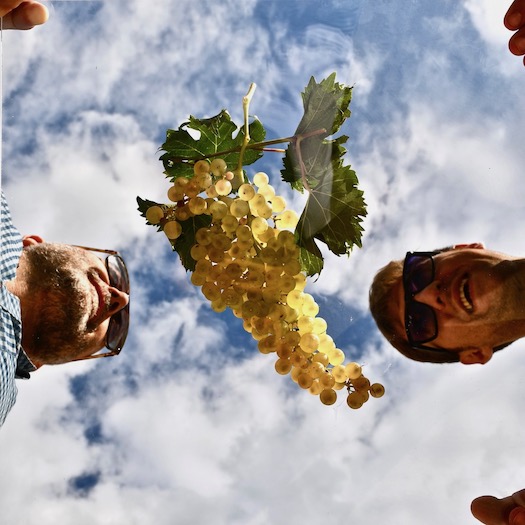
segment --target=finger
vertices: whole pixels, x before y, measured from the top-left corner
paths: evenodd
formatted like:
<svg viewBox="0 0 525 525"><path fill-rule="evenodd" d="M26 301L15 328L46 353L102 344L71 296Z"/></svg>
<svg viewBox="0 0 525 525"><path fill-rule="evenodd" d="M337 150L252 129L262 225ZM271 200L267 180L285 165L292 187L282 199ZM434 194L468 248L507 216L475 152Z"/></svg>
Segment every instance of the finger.
<svg viewBox="0 0 525 525"><path fill-rule="evenodd" d="M510 497L499 499L492 496L482 496L473 500L471 506L471 511L474 517L482 523L486 525L507 525L507 518L511 509L515 507L516 503Z"/></svg>
<svg viewBox="0 0 525 525"><path fill-rule="evenodd" d="M4 17L5 16L10 12L21 4L24 0L4 0L1 2L0 9L0 17Z"/></svg>
<svg viewBox="0 0 525 525"><path fill-rule="evenodd" d="M523 507L518 507L514 509L510 512L509 518L509 525L525 525L525 508Z"/></svg>
<svg viewBox="0 0 525 525"><path fill-rule="evenodd" d="M509 41L509 48L511 52L515 55L520 56L525 54L525 27L523 27L512 36Z"/></svg>
<svg viewBox="0 0 525 525"><path fill-rule="evenodd" d="M516 30L525 25L525 0L514 0L514 1L509 8L504 18L504 24L507 29L512 30Z"/></svg>
<svg viewBox="0 0 525 525"><path fill-rule="evenodd" d="M47 9L44 5L37 2L30 2L26 1L21 3L14 9L10 12L6 14L2 21L2 25L3 29L13 29L24 30L33 28L34 26L43 24L48 20L49 14Z"/></svg>

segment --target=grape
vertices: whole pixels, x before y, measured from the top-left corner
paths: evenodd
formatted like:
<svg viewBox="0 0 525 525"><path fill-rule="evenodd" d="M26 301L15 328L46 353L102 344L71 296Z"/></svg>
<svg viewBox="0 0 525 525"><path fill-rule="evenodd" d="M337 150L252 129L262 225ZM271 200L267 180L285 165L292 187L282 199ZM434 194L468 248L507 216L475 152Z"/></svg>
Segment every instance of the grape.
<svg viewBox="0 0 525 525"><path fill-rule="evenodd" d="M292 369L292 365L289 359L280 358L276 361L275 365L275 369L279 374L283 375L287 375L291 370Z"/></svg>
<svg viewBox="0 0 525 525"><path fill-rule="evenodd" d="M210 173L210 165L208 161L206 160L198 160L194 165L194 174L197 175L202 174L206 174Z"/></svg>
<svg viewBox="0 0 525 525"><path fill-rule="evenodd" d="M306 316L313 318L317 315L319 311L319 307L317 304L309 294L305 294L303 300L302 312Z"/></svg>
<svg viewBox="0 0 525 525"><path fill-rule="evenodd" d="M335 366L343 363L345 358L345 353L341 350L336 348L328 354L330 361L331 364Z"/></svg>
<svg viewBox="0 0 525 525"><path fill-rule="evenodd" d="M185 195L184 190L182 187L175 185L171 187L170 187L167 193L168 199L173 202L178 202L183 200ZM188 179L183 179L186 180Z"/></svg>
<svg viewBox="0 0 525 525"><path fill-rule="evenodd" d="M334 386L336 382L331 372L326 371L323 366L323 371L320 377L319 376L320 382L324 388L330 389Z"/></svg>
<svg viewBox="0 0 525 525"><path fill-rule="evenodd" d="M251 227L251 229L254 233L258 235L263 233L268 230L268 224L266 220L262 218L258 217L257 217L252 220Z"/></svg>
<svg viewBox="0 0 525 525"><path fill-rule="evenodd" d="M195 267L194 273L198 273L206 276L206 275L210 270L212 267L212 263L208 260L210 259L203 258L198 260L197 261Z"/></svg>
<svg viewBox="0 0 525 525"><path fill-rule="evenodd" d="M367 391L370 387L370 382L367 378L363 376L359 376L359 377L355 379L351 379L352 384L356 390L363 391Z"/></svg>
<svg viewBox="0 0 525 525"><path fill-rule="evenodd" d="M209 165L209 170L215 177L219 177L223 176L226 172L227 168L226 162L222 159L218 158L212 160L210 166Z"/></svg>
<svg viewBox="0 0 525 525"><path fill-rule="evenodd" d="M221 292L219 287L214 283L210 282L205 282L202 286L201 290L204 296L211 302L216 300L220 298L221 296Z"/></svg>
<svg viewBox="0 0 525 525"><path fill-rule="evenodd" d="M213 182L212 176L208 173L201 173L199 174L194 176L193 180L194 180L198 187L202 190L206 190L212 186Z"/></svg>
<svg viewBox="0 0 525 525"><path fill-rule="evenodd" d="M306 369L308 374L314 379L318 379L325 370L325 368L321 363L313 361L310 361Z"/></svg>
<svg viewBox="0 0 525 525"><path fill-rule="evenodd" d="M258 192L264 196L267 200L271 200L275 195L275 191L274 187L269 184L265 184L260 186Z"/></svg>
<svg viewBox="0 0 525 525"><path fill-rule="evenodd" d="M356 379L362 375L362 367L357 363L353 362L346 364L345 370L347 377L352 380Z"/></svg>
<svg viewBox="0 0 525 525"><path fill-rule="evenodd" d="M299 386L304 389L308 389L312 386L313 380L313 379L308 373L304 372L302 372L298 377L298 381L297 381Z"/></svg>
<svg viewBox="0 0 525 525"><path fill-rule="evenodd" d="M383 385L379 383L375 383L370 386L370 395L375 398L379 398L383 396L385 392L385 389Z"/></svg>
<svg viewBox="0 0 525 525"><path fill-rule="evenodd" d="M319 335L320 342L319 345L319 350L327 354L328 354L335 350L335 344L333 340L328 334L324 333Z"/></svg>
<svg viewBox="0 0 525 525"><path fill-rule="evenodd" d="M302 306L303 300L303 296L304 294L300 291L296 289L294 289L287 294L286 299L287 302L289 306L295 309L300 309Z"/></svg>
<svg viewBox="0 0 525 525"><path fill-rule="evenodd" d="M149 223L154 224L158 224L164 216L164 212L160 206L150 206L146 212L146 218Z"/></svg>
<svg viewBox="0 0 525 525"><path fill-rule="evenodd" d="M292 229L296 227L299 219L297 213L292 210L286 210L277 216L277 220L279 221L280 225L279 227L283 229Z"/></svg>
<svg viewBox="0 0 525 525"><path fill-rule="evenodd" d="M314 379L309 389L308 389L311 394L314 395L318 395L322 393L323 389L323 387L320 382L319 379Z"/></svg>
<svg viewBox="0 0 525 525"><path fill-rule="evenodd" d="M271 200L272 204L273 211L277 213L279 213L285 210L286 208L286 202L284 198L279 196L273 196Z"/></svg>
<svg viewBox="0 0 525 525"><path fill-rule="evenodd" d="M319 344L319 338L316 334L310 333L306 333L301 336L300 343L301 349L308 353L313 353L318 348Z"/></svg>
<svg viewBox="0 0 525 525"><path fill-rule="evenodd" d="M182 232L182 228L179 222L172 220L174 221L170 221L165 224L163 230L166 235L170 240L174 240L178 238L181 234Z"/></svg>
<svg viewBox="0 0 525 525"><path fill-rule="evenodd" d="M233 232L237 230L239 223L237 218L233 215L227 214L222 220L221 226L224 231L227 232Z"/></svg>
<svg viewBox="0 0 525 525"><path fill-rule="evenodd" d="M265 185L269 183L269 178L267 174L263 172L259 172L254 175L253 181L256 186L260 187Z"/></svg>
<svg viewBox="0 0 525 525"><path fill-rule="evenodd" d="M348 395L347 399L347 403L350 408L355 409L362 408L360 407L364 404L360 396L354 392Z"/></svg>
<svg viewBox="0 0 525 525"><path fill-rule="evenodd" d="M196 286L201 286L206 283L206 277L202 274L197 273L193 272L190 278L191 283Z"/></svg>
<svg viewBox="0 0 525 525"><path fill-rule="evenodd" d="M311 333L313 328L313 318L312 318L308 316L302 316L298 318L297 324L298 326L299 332L304 333Z"/></svg>
<svg viewBox="0 0 525 525"><path fill-rule="evenodd" d="M191 180L185 177L177 177L174 181L174 187L179 189L179 190L183 192L185 188L189 183L190 181Z"/></svg>
<svg viewBox="0 0 525 525"><path fill-rule="evenodd" d="M208 198L214 199L218 197L218 195L215 185L210 185L206 190L205 192Z"/></svg>
<svg viewBox="0 0 525 525"><path fill-rule="evenodd" d="M325 405L331 405L335 403L337 399L337 394L334 390L330 388L331 389L323 389L320 394L320 398L321 402Z"/></svg>
<svg viewBox="0 0 525 525"><path fill-rule="evenodd" d="M197 230L195 237L195 241L200 244L205 246L211 243L212 237L212 236L209 230L205 228L200 228L202 229Z"/></svg>
<svg viewBox="0 0 525 525"><path fill-rule="evenodd" d="M195 215L200 215L204 213L207 208L207 202L202 198L203 197L195 196L188 201L188 207L191 212Z"/></svg>
<svg viewBox="0 0 525 525"><path fill-rule="evenodd" d="M275 354L274 365L277 374L287 375L303 389L318 397L324 405L333 405L337 399L337 391L346 388L348 392L347 403L350 408L359 408L371 397L382 397L385 388L378 383L370 384L358 363L344 364L345 356L327 332L327 322L319 315L319 306L312 295L305 292L306 276L302 270L300 249L293 231L298 221L298 215L292 210L286 209L286 200L276 194L267 174L259 172L254 175L253 184L245 183L232 192L233 172L229 172L224 159L214 158L210 163L205 159L194 162L194 177L177 177L168 192L168 199L178 204L169 206L152 206L145 212L148 222L160 225L176 249L182 235L185 240L187 253L195 263L190 280L210 303L213 312L222 312L229 308L255 341L261 354ZM207 226L198 228L193 235L193 224L182 233L182 222L199 217Z"/></svg>
<svg viewBox="0 0 525 525"><path fill-rule="evenodd" d="M205 246L197 244L195 244L190 250L190 255L195 261L204 260L207 254L207 250ZM201 272L196 272L199 273Z"/></svg>
<svg viewBox="0 0 525 525"><path fill-rule="evenodd" d="M226 179L219 179L215 184L215 189L216 191L219 196L225 196L230 194L232 190L232 187L231 182Z"/></svg>
<svg viewBox="0 0 525 525"><path fill-rule="evenodd" d="M238 218L244 217L249 214L250 208L249 210L249 205L246 201L239 199L235 199L230 206L230 211L232 215Z"/></svg>
<svg viewBox="0 0 525 525"><path fill-rule="evenodd" d="M243 184L239 187L238 192L238 194L239 198L245 201L249 201L255 196L256 192L252 185L248 184Z"/></svg>
<svg viewBox="0 0 525 525"><path fill-rule="evenodd" d="M327 323L324 319L319 317L314 317L313 322L312 332L316 334L321 334L327 331Z"/></svg>
<svg viewBox="0 0 525 525"><path fill-rule="evenodd" d="M209 209L215 221L219 221L225 217L227 215L228 211L228 207L224 202L220 201L215 201L210 207Z"/></svg>
<svg viewBox="0 0 525 525"><path fill-rule="evenodd" d="M318 352L313 355L312 360L313 361L322 363L326 368L329 364L329 359L327 355L321 352Z"/></svg>
<svg viewBox="0 0 525 525"><path fill-rule="evenodd" d="M337 365L332 368L332 374L334 378L337 382L344 383L348 378L345 368L343 365Z"/></svg>
<svg viewBox="0 0 525 525"><path fill-rule="evenodd" d="M363 404L368 401L370 396L368 390L356 390L358 391L354 391L353 394L355 397L355 398L360 400L362 404Z"/></svg>

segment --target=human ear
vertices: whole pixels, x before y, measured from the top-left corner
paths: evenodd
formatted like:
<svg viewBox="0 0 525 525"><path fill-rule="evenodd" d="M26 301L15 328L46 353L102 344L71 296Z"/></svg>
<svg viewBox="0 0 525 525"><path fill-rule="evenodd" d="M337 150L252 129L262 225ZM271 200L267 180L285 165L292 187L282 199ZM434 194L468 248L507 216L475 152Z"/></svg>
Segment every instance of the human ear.
<svg viewBox="0 0 525 525"><path fill-rule="evenodd" d="M45 242L42 238L36 235L27 235L22 238L23 248L38 244Z"/></svg>
<svg viewBox="0 0 525 525"><path fill-rule="evenodd" d="M463 364L486 364L491 358L493 354L493 349L489 347L481 347L479 348L471 348L460 351L459 354L460 362Z"/></svg>

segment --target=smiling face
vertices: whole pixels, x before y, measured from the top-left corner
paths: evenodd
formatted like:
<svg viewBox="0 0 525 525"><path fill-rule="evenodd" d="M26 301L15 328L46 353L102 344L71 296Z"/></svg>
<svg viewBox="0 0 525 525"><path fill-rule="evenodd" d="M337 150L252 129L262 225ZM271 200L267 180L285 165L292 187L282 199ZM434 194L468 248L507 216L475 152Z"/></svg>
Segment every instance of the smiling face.
<svg viewBox="0 0 525 525"><path fill-rule="evenodd" d="M44 243L30 246L24 250L20 260L19 271L26 277L27 293L21 300L23 325L22 347L35 362L50 363L64 362L94 354L104 347L110 317L128 303L128 295L110 286L106 268L102 260L91 252L67 245Z"/></svg>
<svg viewBox="0 0 525 525"><path fill-rule="evenodd" d="M433 257L435 266L434 280L414 296L414 300L430 306L436 314L438 332L437 337L430 342L425 343L425 347L437 348L459 352L461 362L486 362L491 357L493 348L525 336L525 301L523 300L525 288L525 261L500 253L484 249L459 248L437 254ZM397 319L398 332L406 338L404 326L405 320L405 295L403 286L400 279L393 289L393 303L390 315Z"/></svg>

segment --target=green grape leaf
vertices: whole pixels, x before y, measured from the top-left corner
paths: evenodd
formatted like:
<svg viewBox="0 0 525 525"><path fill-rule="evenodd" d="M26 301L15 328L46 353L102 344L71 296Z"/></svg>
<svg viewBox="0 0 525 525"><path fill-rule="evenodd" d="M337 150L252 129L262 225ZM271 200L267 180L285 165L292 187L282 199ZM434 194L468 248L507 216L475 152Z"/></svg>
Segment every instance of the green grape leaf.
<svg viewBox="0 0 525 525"><path fill-rule="evenodd" d="M224 152L220 156L226 163L230 169L236 168L239 160L239 151L232 151L235 149L239 150L244 141L245 135L244 127L235 124L226 110L222 110L218 115L205 119L198 119L192 116L176 130L168 129L166 135L166 140L161 148L165 153L159 158L163 163L166 176L172 180L180 176L189 177L193 176L193 165L195 161L204 158L209 158L220 152ZM265 137L265 130L261 122L255 117L249 125L250 142L262 142ZM243 165L251 164L260 158L264 152L253 149L246 149L243 158Z"/></svg>
<svg viewBox="0 0 525 525"><path fill-rule="evenodd" d="M304 270L310 275L318 274L322 268L322 255L314 239L326 244L329 250L337 255L350 254L353 245L361 246L362 220L367 213L362 191L357 188L358 181L355 171L342 163L346 150L343 146L349 138L345 135L327 139L335 134L350 115L349 105L351 100L352 88L335 82L335 73L318 83L312 77L303 94L304 114L295 133L296 138L287 149L283 162L282 179L298 191L309 191L309 196L296 230L299 245L305 253L301 257Z"/></svg>
<svg viewBox="0 0 525 525"><path fill-rule="evenodd" d="M137 197L138 209L142 217L146 218L146 223L153 226L157 226L157 231L162 231L162 225L160 224L154 225L147 221L146 217L146 213L149 208L153 206L160 206L164 211L167 207L166 205L158 203L157 202Z"/></svg>
<svg viewBox="0 0 525 525"><path fill-rule="evenodd" d="M300 262L302 268L308 269L308 275L320 274L324 266L324 259L316 243L311 239L306 240L302 239L302 245L298 244L300 247Z"/></svg>

